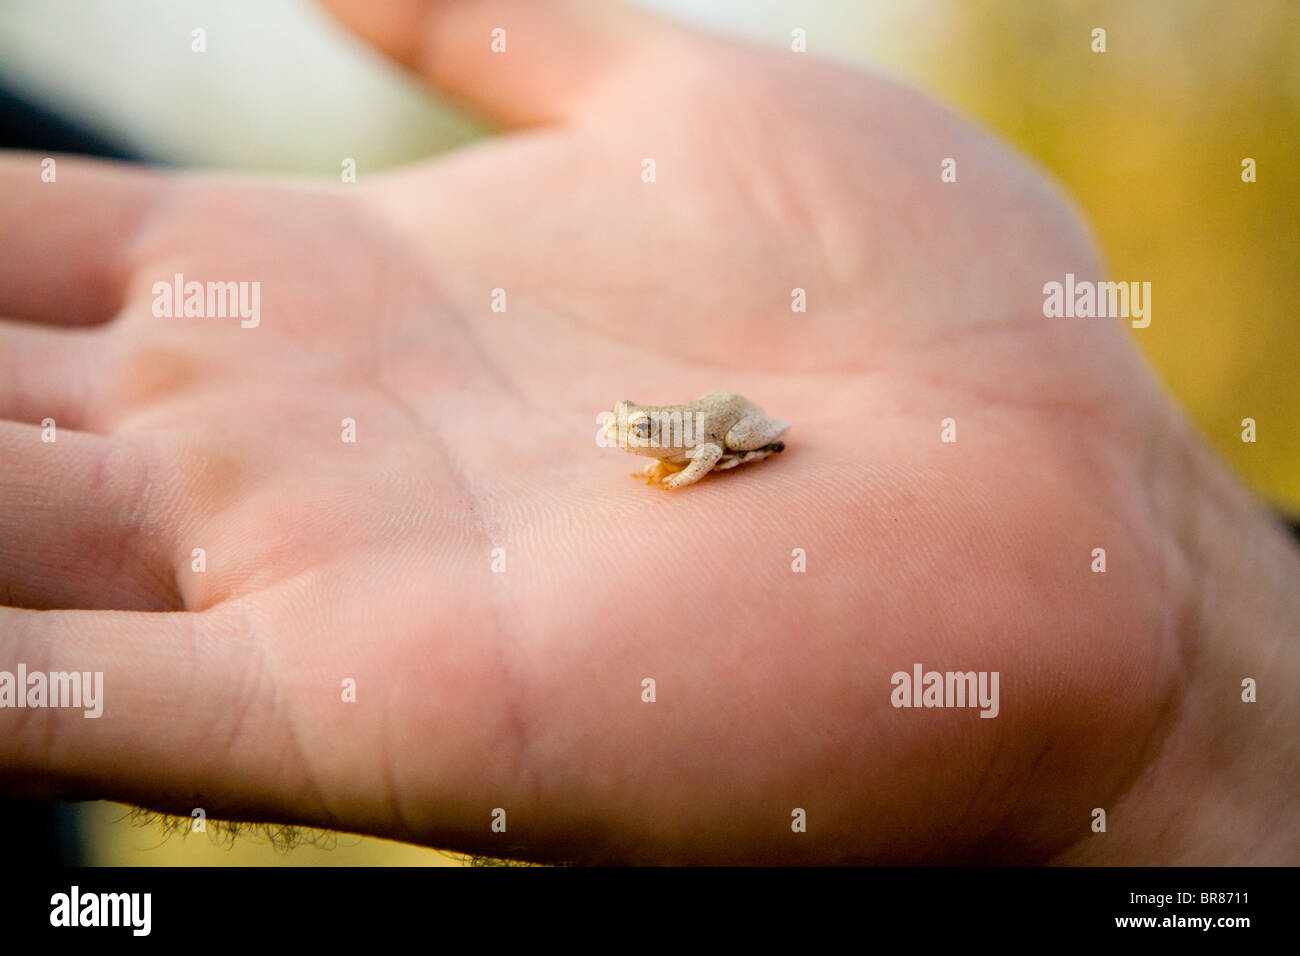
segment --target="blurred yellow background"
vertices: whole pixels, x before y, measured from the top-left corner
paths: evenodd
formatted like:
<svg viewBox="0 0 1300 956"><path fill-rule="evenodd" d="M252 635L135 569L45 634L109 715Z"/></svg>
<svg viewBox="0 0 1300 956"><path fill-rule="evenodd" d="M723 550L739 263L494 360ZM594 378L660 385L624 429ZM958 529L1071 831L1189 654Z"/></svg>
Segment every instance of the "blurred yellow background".
<svg viewBox="0 0 1300 956"><path fill-rule="evenodd" d="M640 5L770 45L788 47L791 29L806 29L810 54L867 65L901 76L978 120L1050 169L1074 195L1093 225L1115 278L1152 282L1153 323L1132 333L1162 379L1213 444L1272 505L1300 515L1300 281L1300 4L1289 0L1061 0L765 0L641 0ZM462 144L483 132L344 34L311 4L293 0L228 5L220 0L7 0L0 18L0 73L32 97L114 133L149 154L184 164L338 176L339 156L355 156L362 174ZM157 824L132 824L117 804L91 804L81 816L93 864L457 865L438 852L341 834L326 844L278 852L267 839L239 838L232 845L205 834L165 837ZM209 53L198 58L189 51L190 30L207 30ZM1242 418L1257 421L1258 442L1241 442ZM1242 182L1242 160L1257 162L1257 183ZM1106 53L1092 52L1094 28L1106 30Z"/></svg>

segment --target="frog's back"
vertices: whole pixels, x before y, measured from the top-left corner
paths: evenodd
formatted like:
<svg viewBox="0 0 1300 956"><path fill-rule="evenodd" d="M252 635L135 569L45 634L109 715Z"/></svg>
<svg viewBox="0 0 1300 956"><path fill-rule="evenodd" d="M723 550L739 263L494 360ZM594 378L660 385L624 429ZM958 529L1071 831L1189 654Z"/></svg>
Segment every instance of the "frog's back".
<svg viewBox="0 0 1300 956"><path fill-rule="evenodd" d="M725 391L714 391L690 403L689 406L694 410L708 410L720 415L733 414L740 416L750 411L756 411L760 409L755 404L737 393Z"/></svg>
<svg viewBox="0 0 1300 956"><path fill-rule="evenodd" d="M751 412L757 410L757 406L737 393L725 391L715 391L699 398L685 406L688 410L705 414L707 423L706 428L715 439L724 436L731 426Z"/></svg>

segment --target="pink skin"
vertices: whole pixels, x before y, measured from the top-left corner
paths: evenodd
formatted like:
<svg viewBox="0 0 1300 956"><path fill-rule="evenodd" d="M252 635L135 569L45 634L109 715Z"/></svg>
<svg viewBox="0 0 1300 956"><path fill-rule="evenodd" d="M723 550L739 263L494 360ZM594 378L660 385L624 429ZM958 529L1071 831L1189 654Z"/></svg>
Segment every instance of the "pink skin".
<svg viewBox="0 0 1300 956"><path fill-rule="evenodd" d="M168 810L323 825L471 851L555 859L652 861L1221 860L1269 853L1253 829L1222 838L1183 810L1204 780L1187 754L1222 753L1213 794L1244 829L1268 819L1294 863L1294 822L1278 816L1266 781L1294 782L1294 755L1230 707L1240 676L1272 669L1275 700L1297 698L1294 653L1271 645L1300 615L1270 571L1294 559L1170 406L1116 323L1042 317L1043 282L1102 274L1096 252L1061 195L1026 163L915 92L806 58L709 39L623 11L529 4L380 5L339 0L334 10L372 42L505 125L534 126L352 186L268 183L59 159L58 185L40 184L37 155L1 158L0 279L0 555L0 666L105 671L105 716L0 709L0 779L10 793L122 799ZM664 497L626 479L627 461L594 446L594 415L619 396L696 395L734 388L793 424L784 454ZM890 674L914 665L1001 673L1001 715L890 707ZM153 317L151 285L173 275L262 282L262 323ZM1245 584L1233 577L1236 550L1273 556ZM512 55L492 60L482 37L507 22ZM1099 844L1088 829L1093 807L1109 808L1113 840ZM959 184L940 183L940 160L958 158ZM508 838L489 830L495 807L508 810ZM57 444L38 441L44 416L60 424ZM807 289L808 313L790 313L792 288ZM808 811L808 833L790 833L792 808ZM493 287L508 290L508 313L489 310ZM641 158L656 159L658 182L640 182ZM358 443L340 441L341 419L357 420ZM1107 549L1108 573L1090 571L1095 547ZM944 418L957 421L957 443L939 441ZM191 571L192 549L206 549L207 573ZM357 681L357 703L339 702L346 678ZM640 700L645 677L657 681L657 702Z"/></svg>

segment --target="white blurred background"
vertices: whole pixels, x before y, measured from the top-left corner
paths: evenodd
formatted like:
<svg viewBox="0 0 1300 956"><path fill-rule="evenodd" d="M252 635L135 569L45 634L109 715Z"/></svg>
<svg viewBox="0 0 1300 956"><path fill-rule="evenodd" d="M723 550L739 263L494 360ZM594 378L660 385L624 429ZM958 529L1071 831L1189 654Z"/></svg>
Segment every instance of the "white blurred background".
<svg viewBox="0 0 1300 956"><path fill-rule="evenodd" d="M409 77L363 45L307 0L4 0L0 20L0 76L34 102L52 106L87 125L103 129L147 155L185 165L313 173L336 177L341 156L356 157L360 170L374 171L462 143L482 131ZM901 5L817 0L638 0L640 6L762 42L788 46L792 27L803 27L818 54L846 59L883 58L909 30L890 30L893 20L924 18L925 3ZM206 31L206 54L191 53L191 33L197 27Z"/></svg>

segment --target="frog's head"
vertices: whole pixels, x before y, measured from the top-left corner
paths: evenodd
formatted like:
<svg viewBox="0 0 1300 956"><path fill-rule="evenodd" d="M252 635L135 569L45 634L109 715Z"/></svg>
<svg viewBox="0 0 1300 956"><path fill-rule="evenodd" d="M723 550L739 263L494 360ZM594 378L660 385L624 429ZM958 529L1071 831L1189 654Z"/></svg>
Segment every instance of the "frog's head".
<svg viewBox="0 0 1300 956"><path fill-rule="evenodd" d="M680 456L685 450L680 412L641 406L629 400L622 400L614 406L611 419L604 427L604 434L609 441L634 454L661 459Z"/></svg>

